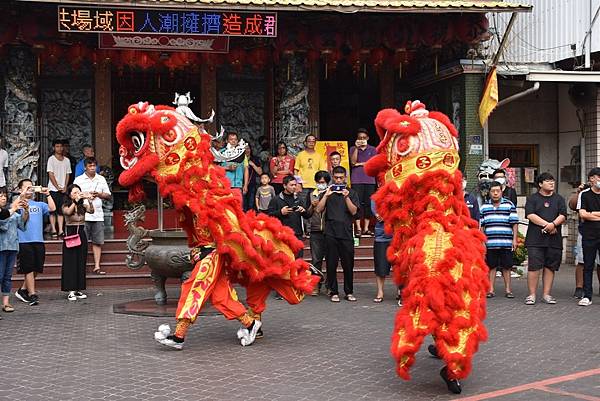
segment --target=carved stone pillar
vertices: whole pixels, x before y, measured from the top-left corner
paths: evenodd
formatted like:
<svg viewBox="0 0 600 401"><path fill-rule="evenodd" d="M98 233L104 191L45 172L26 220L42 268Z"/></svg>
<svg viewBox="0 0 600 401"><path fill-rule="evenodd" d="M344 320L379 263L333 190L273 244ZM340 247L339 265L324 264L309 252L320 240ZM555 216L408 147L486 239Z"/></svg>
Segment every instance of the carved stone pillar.
<svg viewBox="0 0 600 401"><path fill-rule="evenodd" d="M394 94L394 70L391 64L385 62L381 67L379 72L380 92L380 100L381 108L391 108L395 107Z"/></svg>
<svg viewBox="0 0 600 401"><path fill-rule="evenodd" d="M110 166L112 162L112 143L113 137L111 100L112 98L111 73L110 65L98 64L95 71L95 145L94 143L96 157L100 165L106 165Z"/></svg>
<svg viewBox="0 0 600 401"><path fill-rule="evenodd" d="M306 135L311 132L309 104L309 86L307 70L304 61L297 55L291 55L279 64L275 73L275 133L276 141L284 141L288 146L289 152L295 155L303 148L302 144Z"/></svg>
<svg viewBox="0 0 600 401"><path fill-rule="evenodd" d="M3 110L0 109L2 125L0 134L3 140L2 146L9 153L9 169L6 182L8 188L14 188L21 178L30 178L34 183L38 183L38 166L40 162L40 144L41 136L38 130L38 114L37 83L35 71L36 61L30 47L24 46L9 46L7 56L1 61L2 67L2 87Z"/></svg>

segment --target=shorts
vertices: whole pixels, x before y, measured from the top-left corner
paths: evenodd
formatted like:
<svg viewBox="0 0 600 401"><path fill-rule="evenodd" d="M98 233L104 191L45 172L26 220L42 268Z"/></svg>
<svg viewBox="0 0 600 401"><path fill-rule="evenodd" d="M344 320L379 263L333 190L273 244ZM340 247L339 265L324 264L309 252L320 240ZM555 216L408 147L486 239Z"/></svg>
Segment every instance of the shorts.
<svg viewBox="0 0 600 401"><path fill-rule="evenodd" d="M88 239L95 245L104 245L104 221L85 221L85 232Z"/></svg>
<svg viewBox="0 0 600 401"><path fill-rule="evenodd" d="M511 269L513 265L513 254L511 249L502 248L498 249L487 249L486 256L486 263L490 269L498 269L502 270L507 269Z"/></svg>
<svg viewBox="0 0 600 401"><path fill-rule="evenodd" d="M579 264L584 265L583 256L582 241L582 237L580 233L578 233L576 245L574 249L575 263L575 264ZM600 255L597 255L596 260L596 265L600 265Z"/></svg>
<svg viewBox="0 0 600 401"><path fill-rule="evenodd" d="M45 247L43 242L35 242L31 243L19 243L19 250L17 262L17 272L21 274L27 274L33 272L42 273L45 261Z"/></svg>
<svg viewBox="0 0 600 401"><path fill-rule="evenodd" d="M543 247L527 247L528 261L528 271L537 271L543 268L548 268L553 271L558 271L562 260L562 249Z"/></svg>
<svg viewBox="0 0 600 401"><path fill-rule="evenodd" d="M374 242L374 267L375 275L379 277L387 277L390 273L391 265L387 258L387 250L391 242Z"/></svg>
<svg viewBox="0 0 600 401"><path fill-rule="evenodd" d="M62 215L62 207L64 202L64 198L65 194L61 192L57 191L50 191L50 195L52 198L56 206L56 210L50 214L61 215Z"/></svg>

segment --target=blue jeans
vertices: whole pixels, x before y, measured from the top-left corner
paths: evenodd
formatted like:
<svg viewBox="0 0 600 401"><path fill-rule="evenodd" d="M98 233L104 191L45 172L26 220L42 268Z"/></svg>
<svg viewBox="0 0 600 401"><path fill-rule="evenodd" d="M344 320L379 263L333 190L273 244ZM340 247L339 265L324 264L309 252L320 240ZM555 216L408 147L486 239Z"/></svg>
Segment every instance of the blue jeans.
<svg viewBox="0 0 600 401"><path fill-rule="evenodd" d="M16 261L17 251L7 250L9 251L0 251L0 283L2 295L9 295L12 287L11 282L13 268Z"/></svg>
<svg viewBox="0 0 600 401"><path fill-rule="evenodd" d="M585 298L592 299L593 289L592 282L593 284L593 273L595 264L596 256L600 250L600 239L588 239L582 238L582 245L584 262L583 281L584 285L583 289Z"/></svg>

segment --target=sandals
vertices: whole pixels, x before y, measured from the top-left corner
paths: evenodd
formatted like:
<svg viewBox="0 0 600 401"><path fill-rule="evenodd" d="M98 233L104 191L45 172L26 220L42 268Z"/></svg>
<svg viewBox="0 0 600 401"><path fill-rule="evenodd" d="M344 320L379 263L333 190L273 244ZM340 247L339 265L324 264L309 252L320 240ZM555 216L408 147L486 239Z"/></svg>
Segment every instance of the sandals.
<svg viewBox="0 0 600 401"><path fill-rule="evenodd" d="M103 271L99 268L100 269L94 269L92 272L92 274L99 275L105 275L106 273L107 272Z"/></svg>
<svg viewBox="0 0 600 401"><path fill-rule="evenodd" d="M374 235L374 233L372 231L368 230L364 232L364 235L367 236L373 237Z"/></svg>
<svg viewBox="0 0 600 401"><path fill-rule="evenodd" d="M524 303L527 305L534 305L536 302L535 296L530 295L526 297Z"/></svg>
<svg viewBox="0 0 600 401"><path fill-rule="evenodd" d="M383 297L375 297L373 300L374 303L381 303L383 301Z"/></svg>
<svg viewBox="0 0 600 401"><path fill-rule="evenodd" d="M4 312L9 313L14 312L14 310L15 310L13 306L9 304L5 304L7 305L3 305L2 309Z"/></svg>
<svg viewBox="0 0 600 401"><path fill-rule="evenodd" d="M355 231L354 235L356 238L360 238L362 235L362 231L359 229Z"/></svg>
<svg viewBox="0 0 600 401"><path fill-rule="evenodd" d="M56 240L58 239L58 234L56 232L52 232L51 235L51 239Z"/></svg>
<svg viewBox="0 0 600 401"><path fill-rule="evenodd" d="M340 301L339 295L335 294L330 297L330 301L335 303L339 303Z"/></svg>
<svg viewBox="0 0 600 401"><path fill-rule="evenodd" d="M356 296L355 298L353 294L349 294L345 296L344 299L348 301L353 302L357 301Z"/></svg>
<svg viewBox="0 0 600 401"><path fill-rule="evenodd" d="M495 293L493 292L489 292L486 294L486 298L491 298L495 297Z"/></svg>
<svg viewBox="0 0 600 401"><path fill-rule="evenodd" d="M506 292L505 295L505 297L510 299L515 298L514 294L511 292Z"/></svg>

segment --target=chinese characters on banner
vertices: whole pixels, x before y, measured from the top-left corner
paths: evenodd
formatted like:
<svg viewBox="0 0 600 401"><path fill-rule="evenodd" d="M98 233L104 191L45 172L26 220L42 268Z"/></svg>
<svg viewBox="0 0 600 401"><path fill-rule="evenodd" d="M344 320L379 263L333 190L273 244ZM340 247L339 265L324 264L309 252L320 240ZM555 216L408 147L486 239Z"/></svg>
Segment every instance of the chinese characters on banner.
<svg viewBox="0 0 600 401"><path fill-rule="evenodd" d="M329 156L332 152L337 151L341 156L341 161L340 165L346 169L347 173L347 184L350 185L350 173L349 154L349 150L347 141L317 141L315 147L315 151L321 155L327 163L328 172L332 170L332 166L330 166Z"/></svg>
<svg viewBox="0 0 600 401"><path fill-rule="evenodd" d="M178 34L197 35L264 37L277 37L277 14L272 12L222 12L216 11L160 10L80 7L76 6L58 6L58 31L62 32L117 33L140 33L174 35Z"/></svg>

